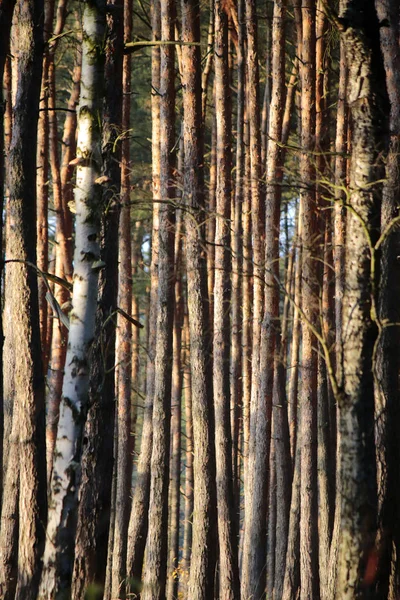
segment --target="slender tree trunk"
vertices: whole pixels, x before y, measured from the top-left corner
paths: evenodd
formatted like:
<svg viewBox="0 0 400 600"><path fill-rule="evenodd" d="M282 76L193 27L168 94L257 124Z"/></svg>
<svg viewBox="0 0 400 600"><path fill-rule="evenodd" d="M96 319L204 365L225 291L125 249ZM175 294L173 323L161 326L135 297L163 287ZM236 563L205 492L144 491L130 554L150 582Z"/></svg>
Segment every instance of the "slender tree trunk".
<svg viewBox="0 0 400 600"><path fill-rule="evenodd" d="M332 303L333 298L331 269L332 263L332 224L330 206L327 199L329 195L324 188L324 181L329 175L329 134L327 124L329 120L329 99L326 92L328 86L327 41L327 19L321 0L317 1L316 32L316 117L315 140L317 150L316 165L317 176L316 189L316 203L319 210L318 224L321 230L320 254L323 259L320 300L320 316L322 336L330 351L334 342L334 329ZM336 431L336 421L330 422L332 399L332 393L323 349L321 345L318 357L317 411L318 433L318 495L319 517L319 571L321 595L326 591L329 571L329 554L332 535L334 503L335 499L334 487L335 481L335 447L330 447ZM331 434L331 424L335 430Z"/></svg>
<svg viewBox="0 0 400 600"><path fill-rule="evenodd" d="M249 171L250 163L250 157L248 152L245 153L242 221L243 237L243 272L242 287L243 309L242 344L242 403L243 407L242 411L243 417L243 476L245 481L248 475L249 453L251 389L251 374L252 340L251 332L252 328L252 276L253 272L251 239L252 235L251 220L251 200ZM249 125L245 114L244 119L244 144L245 150L249 145ZM246 510L246 484L245 482L244 501Z"/></svg>
<svg viewBox="0 0 400 600"><path fill-rule="evenodd" d="M4 325L4 343L2 359L2 370L4 374L3 385L3 419L4 429L2 439L3 446L2 469L3 491L1 510L0 551L0 580L2 592L6 600L14 600L17 581L18 567L18 529L19 517L18 513L19 499L19 470L18 417L13 418L14 406L16 411L14 376L15 370L15 347L13 339L12 314L14 268L7 268L4 277L4 305L2 314ZM11 68L10 58L6 61L4 77L5 99L6 105L4 119L4 149L8 153L11 141L12 125L12 111ZM7 198L5 209L5 245L7 249L12 222L10 197Z"/></svg>
<svg viewBox="0 0 400 600"><path fill-rule="evenodd" d="M260 381L260 358L261 324L263 312L264 296L263 248L264 232L263 222L264 214L261 199L260 179L261 171L261 146L259 100L259 76L257 42L257 29L256 6L254 0L249 0L245 5L246 30L247 36L247 105L250 133L250 150L251 210L253 253L253 313L251 379L250 423L249 443L247 465L247 475L245 479L245 523L244 528L242 586L241 593L244 598L251 597L258 598L257 594L264 592L265 582L265 563L259 572L258 553L259 543L265 544L265 518L254 504L256 502L265 502L268 497L256 498L253 492L253 486L256 479L256 457L257 423ZM256 525L253 518L259 515L259 520ZM263 533L258 525L263 521ZM261 571L263 574L260 580Z"/></svg>
<svg viewBox="0 0 400 600"><path fill-rule="evenodd" d="M131 406L131 359L133 355L132 340L132 325L123 315L119 314L117 323L116 360L117 403L116 426L117 446L114 467L116 482L115 513L112 559L111 598L125 598L126 587L127 533L129 521L130 498L129 493L131 485L132 473ZM130 127L131 55L123 56L122 95L122 133L127 139L122 140L121 173L121 207L119 233L119 259L118 306L129 315L131 310L132 302L131 221L130 196L130 184L129 137L128 132ZM125 43L132 40L132 6L126 0L123 5L124 13L124 37Z"/></svg>
<svg viewBox="0 0 400 600"><path fill-rule="evenodd" d="M158 253L159 203L155 202L153 206L151 272L149 317L148 356L146 374L146 396L140 455L137 470L136 484L133 497L128 532L127 572L131 582L131 593L137 591L137 583L141 577L148 525L148 508L150 488L150 466L152 447L152 421L154 386L155 345L156 339L157 305L158 275ZM160 169L160 98L159 94L160 82L160 50L156 46L152 51L152 85L153 91L151 100L152 106L152 184L153 198L157 200L160 196L160 183L159 179ZM154 40L160 40L160 9L158 0L153 0L151 7L152 13L152 31Z"/></svg>
<svg viewBox="0 0 400 600"><path fill-rule="evenodd" d="M301 459L300 445L298 444L295 449L294 466L289 523L288 541L286 557L285 573L282 600L291 600L299 597L300 579L300 525L299 521L300 509L300 481L301 477L300 468L300 457Z"/></svg>
<svg viewBox="0 0 400 600"><path fill-rule="evenodd" d="M215 113L212 118L211 141L211 151L209 173L209 188L207 212L207 273L210 320L210 326L212 329L213 319L213 314L215 267L215 247L214 242L215 238L216 218L216 181L217 167L216 158L217 136L217 122ZM213 102L215 102L215 82L213 88Z"/></svg>
<svg viewBox="0 0 400 600"><path fill-rule="evenodd" d="M185 366L183 383L185 403L185 436L186 442L185 455L186 459L185 470L185 490L184 495L185 499L184 510L184 529L182 559L182 568L185 579L186 589L189 576L192 544L192 519L194 502L193 488L194 484L193 479L193 432L192 409L191 375L190 368L189 331L188 316L186 312L184 319L184 328Z"/></svg>
<svg viewBox="0 0 400 600"><path fill-rule="evenodd" d="M174 142L175 134L174 47L170 45L161 46L160 87L160 195L164 202L160 205L159 220L158 280L157 325L154 398L153 405L153 445L151 461L151 480L149 510L149 527L146 548L146 565L143 591L141 596L143 600L161 599L165 596L167 555L168 501L171 400L172 368L172 354L174 303L174 235L175 213L171 202L175 196L175 186L173 182L174 162ZM161 0L161 40L174 40L174 19L175 5L173 0Z"/></svg>
<svg viewBox="0 0 400 600"><path fill-rule="evenodd" d="M49 188L49 125L48 102L48 65L49 59L48 40L53 27L54 9L54 0L44 4L44 38L45 44L43 61L42 80L40 100L40 108L38 126L37 155L37 265L40 270L46 273L48 269L48 210ZM39 301L39 315L41 335L41 342L43 367L45 375L48 367L48 348L46 347L48 318L48 304L46 298L46 282L41 276L38 281Z"/></svg>
<svg viewBox="0 0 400 600"><path fill-rule="evenodd" d="M265 251L265 308L261 332L260 359L260 392L257 409L255 457L255 467L253 487L253 510L251 526L252 577L254 598L263 597L265 586L266 545L265 541L270 457L274 358L276 331L279 326L279 229L281 188L280 183L282 179L280 143L282 132L282 121L283 113L281 109L284 104L284 20L285 6L284 2L276 2L274 6L272 39L273 43L272 68L273 82L269 126L269 135L267 169L267 187Z"/></svg>
<svg viewBox="0 0 400 600"><path fill-rule="evenodd" d="M6 111L6 97L4 96L3 81L5 84L5 73L7 58L7 54L9 49L13 10L14 10L15 0L8 0L0 3L0 27L2 34L0 44L0 80L1 84L0 95L0 108L1 112L0 121L0 197L3 199L5 195L5 176L6 172L5 167L5 117L2 117ZM0 507L2 500L4 469L3 470L4 458L4 407L5 409L4 398L3 367L3 351L4 337L3 322L0 318ZM2 253L3 251L3 237L4 233L3 228L3 215L0 222L0 247ZM1 216L4 211L4 199L1 202ZM3 300L0 304L1 310L1 316L3 313Z"/></svg>
<svg viewBox="0 0 400 600"><path fill-rule="evenodd" d="M379 237L383 168L388 128L387 117L389 109L384 70L379 45L379 27L374 2L361 3L356 0L343 0L339 8L343 26L341 35L344 42L349 73L348 84L348 99L352 117L353 138L349 204L352 210L347 210L345 271L346 281L343 303L343 358L344 386L339 396L339 409L341 500L341 526L338 553L338 575L336 597L343 599L360 597L372 582L366 578L366 567L370 559L376 528L377 493L376 484L374 425L374 401L373 356L377 335L376 292L379 280L375 245Z"/></svg>
<svg viewBox="0 0 400 600"><path fill-rule="evenodd" d="M243 261L242 207L244 195L244 164L245 160L244 143L244 87L245 83L244 12L244 2L240 0L238 4L238 20L239 24L238 35L237 63L238 81L237 107L236 144L236 175L234 197L232 201L233 207L232 266L232 327L230 388L232 421L231 425L232 437L232 456L233 486L235 502L235 523L237 535L240 516L240 443L239 439L242 410L242 337L243 317L242 294L243 281L242 277Z"/></svg>
<svg viewBox="0 0 400 600"><path fill-rule="evenodd" d="M13 325L12 336L14 346L18 349L14 358L14 401L13 420L18 419L15 432L18 438L19 504L18 571L15 598L36 600L41 570L41 557L44 545L44 530L43 525L46 521L46 496L44 383L41 356L37 276L31 265L36 265L36 228L31 226L36 220L36 153L38 114L42 68L43 38L43 5L39 2L20 2L19 23L31 43L19 45L18 84L14 110L14 123L8 158L8 173L10 220L7 253L7 260L11 261L8 268L13 270L11 316ZM15 497L11 490L4 489L4 497ZM13 487L12 477L10 473L10 482Z"/></svg>
<svg viewBox="0 0 400 600"><path fill-rule="evenodd" d="M205 206L204 193L204 162L200 67L201 58L199 46L189 45L182 48L184 70L183 74L184 132L184 198L187 209L185 214L187 275L188 287L188 306L190 333L191 390L192 408L194 503L192 534L192 547L188 588L188 598L195 600L205 600L213 597L215 572L216 514L214 423L212 400L212 390L211 333L209 327L209 311L207 287L207 260L204 251L205 236L204 217ZM183 8L182 35L184 42L198 42L200 38L200 5L195 1L189 1ZM191 397L185 396L187 402ZM186 484L190 485L190 477Z"/></svg>
<svg viewBox="0 0 400 600"><path fill-rule="evenodd" d="M77 186L75 190L76 216L76 227L74 265L73 307L70 316L70 328L63 390L51 485L47 533L40 593L43 598L50 598L61 593L71 585L74 529L69 523L69 519L75 520L77 507L77 488L79 484L83 426L87 403L89 376L88 353L94 336L100 254L99 239L100 233L99 186L94 182L101 174L101 143L98 121L101 114L101 105L103 81L103 63L101 51L96 54L97 60L93 60L93 47L99 47L103 41L105 26L105 4L100 0L93 6L85 5L83 16L83 29L82 80L84 84L78 109L77 176Z"/></svg>
<svg viewBox="0 0 400 600"><path fill-rule="evenodd" d="M105 51L105 81L103 111L103 130L102 143L104 167L103 171L106 184L102 186L102 203L107 209L101 216L100 257L104 267L100 273L94 339L90 353L90 363L88 406L88 415L83 438L82 477L79 499L72 592L73 599L78 600L93 581L98 585L104 585L110 524L111 486L113 467L113 438L115 407L114 370L115 360L115 313L117 302L118 278L118 239L119 205L115 199L115 190L120 190L120 146L116 143L121 122L122 96L122 4L116 1L114 11L108 14Z"/></svg>
<svg viewBox="0 0 400 600"><path fill-rule="evenodd" d="M170 478L170 516L169 539L168 580L166 597L170 600L178 599L179 575L180 506L181 445L181 417L182 381L183 377L182 368L182 333L184 313L184 304L182 278L182 224L183 218L180 210L177 215L175 249L175 273L175 296L176 302L174 319L173 342L173 360L171 406L171 455ZM182 172L182 164L177 171ZM180 164L183 158L180 151Z"/></svg>
<svg viewBox="0 0 400 600"><path fill-rule="evenodd" d="M377 374L379 385L376 395L376 431L378 482L378 529L377 544L379 559L379 567L377 581L377 598L394 598L390 578L394 575L394 588L399 589L399 573L397 560L393 560L393 550L399 548L398 508L400 485L398 475L399 447L396 434L399 421L399 392L398 375L400 362L399 347L399 327L384 326L377 356ZM381 218L381 230L384 231L398 216L399 162L400 106L399 102L400 86L398 45L399 43L398 2L391 0L379 0L375 3L379 21L388 20L389 26L380 29L381 47L386 73L386 80L391 108L390 115L390 140L389 151L386 167L386 179L383 192ZM399 297L397 256L399 255L399 232L395 227L389 234L382 245L381 266L381 279L379 295L379 316L381 323L400 323L400 316L395 298Z"/></svg>
<svg viewBox="0 0 400 600"><path fill-rule="evenodd" d="M220 598L231 600L239 597L239 579L233 498L232 461L230 414L229 361L231 284L230 279L231 266L230 253L230 220L231 188L230 181L231 161L230 148L231 126L228 60L228 23L226 14L220 2L216 0L215 7L215 108L217 115L217 171L215 251L214 314L213 363L213 377L214 399L218 522L219 554L219 586Z"/></svg>
<svg viewBox="0 0 400 600"><path fill-rule="evenodd" d="M312 156L315 146L315 33L316 4L314 0L302 0L302 29L303 33L301 77L301 140L302 152L300 162L300 169L302 186L301 199L303 205L302 218L303 249L302 264L302 384L300 400L301 420L300 440L301 450L301 504L300 523L301 600L310 600L319 598L318 548L318 523L316 517L318 510L317 487L317 354L315 350L316 340L309 325L316 327L318 320L318 291L317 234L316 221L314 160Z"/></svg>
<svg viewBox="0 0 400 600"><path fill-rule="evenodd" d="M214 28L215 15L214 4L214 0L209 0L209 21L207 41L207 56L204 68L202 74L201 82L202 88L202 116L205 123L206 116L208 92L208 86L211 72L213 64L213 60L214 52L213 54L214 33L215 35Z"/></svg>
<svg viewBox="0 0 400 600"><path fill-rule="evenodd" d="M344 41L340 40L340 68L339 77L336 136L335 143L336 156L335 161L335 186L334 237L335 300L335 374L339 387L343 387L343 350L342 346L343 338L342 322L343 318L343 300L345 284L345 248L346 226L346 211L345 206L346 200L347 174L348 158L346 157L348 132L348 109L346 100L347 72ZM338 540L340 525L340 453L339 432L336 424L336 430L334 434L336 445L336 468L335 472L336 482L336 493L334 511L334 523L329 555L328 576L327 586L322 590L322 598L328 600L334 596L336 587L337 555L338 551ZM330 418L331 422L338 416L338 409L335 402Z"/></svg>

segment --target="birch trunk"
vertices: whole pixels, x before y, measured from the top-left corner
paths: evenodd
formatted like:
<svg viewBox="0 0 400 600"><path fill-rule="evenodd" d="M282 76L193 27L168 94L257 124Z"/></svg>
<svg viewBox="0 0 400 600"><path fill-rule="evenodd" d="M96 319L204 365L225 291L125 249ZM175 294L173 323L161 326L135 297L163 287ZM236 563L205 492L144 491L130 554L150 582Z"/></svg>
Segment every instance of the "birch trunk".
<svg viewBox="0 0 400 600"><path fill-rule="evenodd" d="M101 0L92 5L85 3L83 17L82 86L80 102L78 107L77 184L75 189L76 221L72 306L65 373L50 492L48 521L40 595L42 599L61 595L71 584L73 550L80 468L83 426L85 418L88 393L89 370L88 355L94 337L98 284L98 274L101 266L99 241L100 233L101 204L100 187L96 182L101 174L101 137L99 124L101 120L101 106L103 91L103 56L102 47L105 30L105 2Z"/></svg>

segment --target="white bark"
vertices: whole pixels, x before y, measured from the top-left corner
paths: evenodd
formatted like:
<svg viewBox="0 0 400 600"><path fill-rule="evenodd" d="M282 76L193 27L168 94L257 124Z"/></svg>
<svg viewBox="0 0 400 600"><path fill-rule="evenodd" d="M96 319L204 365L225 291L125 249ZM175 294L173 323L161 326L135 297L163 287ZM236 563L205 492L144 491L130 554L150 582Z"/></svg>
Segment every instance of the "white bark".
<svg viewBox="0 0 400 600"><path fill-rule="evenodd" d="M95 183L101 172L101 114L103 70L102 49L105 27L105 0L99 0L91 5L85 3L83 18L82 79L80 104L78 108L77 171L75 192L76 218L72 310L70 316L70 327L62 397L50 488L49 509L43 571L39 598L56 598L61 590L68 587L72 569L74 512L77 506L77 492L80 476L81 441L88 394L89 365L88 356L94 333L100 259L99 239L100 235L101 187Z"/></svg>

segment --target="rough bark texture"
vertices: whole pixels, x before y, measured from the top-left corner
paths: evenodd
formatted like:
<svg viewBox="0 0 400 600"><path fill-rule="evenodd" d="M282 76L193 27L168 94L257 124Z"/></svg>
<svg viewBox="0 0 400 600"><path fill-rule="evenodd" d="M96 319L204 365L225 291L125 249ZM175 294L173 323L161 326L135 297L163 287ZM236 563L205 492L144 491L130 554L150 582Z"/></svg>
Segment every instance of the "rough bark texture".
<svg viewBox="0 0 400 600"><path fill-rule="evenodd" d="M399 346L399 328L400 316L397 303L395 299L399 294L398 262L400 237L398 228L394 227L388 234L382 245L381 264L381 277L379 295L379 318L383 326L377 357L377 374L378 384L376 394L376 433L378 480L378 532L376 545L380 559L377 577L377 598L393 598L393 591L399 589L399 572L394 550L399 548L398 508L399 504L399 478L398 474L399 450L396 433L399 425L399 404L400 394L398 376L400 363ZM383 55L390 106L390 136L389 151L386 166L386 179L383 191L381 215L381 232L385 230L399 215L399 146L398 137L400 133L400 60L398 48L399 42L399 25L397 17L399 6L397 0L376 0L378 20L382 23L386 18L389 26L380 28L381 50Z"/></svg>
<svg viewBox="0 0 400 600"><path fill-rule="evenodd" d="M0 122L0 197L4 199L5 189L5 124L3 116L6 110L6 97L4 93L3 87L6 87L6 79L5 74L7 58L7 54L9 47L13 12L15 4L15 0L7 0L0 3L0 27L2 34L0 44L0 80L2 84L0 91L0 109L1 113ZM4 333L2 320L0 320L0 466L3 467L4 453L3 455L4 413L3 361L3 355ZM4 469L0 468L0 506L1 504L3 487ZM3 224L3 217L0 222L0 248L3 248ZM1 205L1 213L3 216L4 205L2 200Z"/></svg>
<svg viewBox="0 0 400 600"><path fill-rule="evenodd" d="M260 389L260 358L261 324L263 313L264 292L263 249L263 223L264 213L261 201L260 179L261 171L261 146L259 92L259 75L257 41L257 27L256 6L254 0L249 0L245 5L245 10L247 41L247 104L250 134L250 166L251 204L253 280L253 312L251 376L250 427L248 447L247 467L245 477L245 517L243 551L243 563L241 587L241 593L244 598L256 597L256 590L264 589L263 583L257 575L258 539L255 543L253 523L258 530L259 540L263 535L259 528L259 524L263 519L257 508L253 508L253 503L264 500L260 498L255 498L253 491L253 484L255 479L257 414ZM253 521L255 514L259 515L261 520L256 526ZM265 517L263 530L265 536ZM263 578L265 583L265 570Z"/></svg>
<svg viewBox="0 0 400 600"><path fill-rule="evenodd" d="M169 499L170 507L168 563L168 579L166 596L168 600L173 600L178 597L179 577L179 553L180 531L180 495L181 473L181 452L182 382L183 378L182 361L182 333L184 314L184 301L182 285L182 225L183 217L180 211L176 216L175 261L175 308L173 338L173 360L171 402L171 443ZM178 173L182 172L183 157L180 151ZM180 144L183 146L183 139Z"/></svg>
<svg viewBox="0 0 400 600"><path fill-rule="evenodd" d="M192 547L188 596L194 600L204 600L213 597L216 553L216 511L214 429L214 421L212 401L212 365L210 357L211 343L207 286L206 256L204 250L205 235L204 220L204 164L200 69L201 59L199 46L184 46L182 56L185 67L183 76L184 86L184 199L188 209L185 216L188 293L188 307L190 334L190 351L192 407L194 503L192 534ZM199 5L196 1L185 3L182 36L185 41L198 41L200 37Z"/></svg>
<svg viewBox="0 0 400 600"><path fill-rule="evenodd" d="M374 2L341 1L340 16L349 74L348 85L348 99L352 117L353 135L350 182L346 229L346 257L345 262L346 284L343 303L343 363L344 385L339 398L339 426L341 450L340 460L341 492L341 522L338 555L338 575L336 597L342 599L363 597L372 582L368 580L366 568L371 556L376 528L377 500L374 431L374 402L373 357L378 331L377 322L376 293L378 282L378 265L376 245L379 235L382 192L383 160L386 150L389 107L383 65L379 45L379 28Z"/></svg>
<svg viewBox="0 0 400 600"><path fill-rule="evenodd" d="M184 318L184 332L185 360L184 380L183 382L185 406L185 433L186 443L185 454L186 458L185 471L185 490L184 494L185 498L184 511L184 531L182 555L182 568L186 589L189 575L192 541L192 526L193 504L194 499L193 490L193 438L192 415L191 378L189 355L189 331L188 316L186 311Z"/></svg>
<svg viewBox="0 0 400 600"><path fill-rule="evenodd" d="M301 91L301 140L302 152L300 160L302 216L303 251L302 260L302 305L304 317L302 324L302 386L300 400L301 420L300 441L301 449L301 477L300 552L301 600L317 599L319 595L318 551L318 523L316 517L318 511L317 488L317 355L315 348L316 340L309 325L315 327L318 322L318 286L317 237L315 195L315 171L312 153L315 148L315 45L316 4L315 0L303 0L302 5L302 26L303 36L302 40Z"/></svg>
<svg viewBox="0 0 400 600"><path fill-rule="evenodd" d="M44 382L41 359L37 275L32 266L36 264L36 228L32 226L36 219L36 151L38 116L42 66L43 40L43 4L39 2L21 2L19 8L19 19L20 33L24 35L19 41L18 82L13 115L13 129L8 158L9 170L8 176L10 216L7 253L8 269L12 270L12 293L11 312L13 345L18 349L14 356L13 385L14 399L13 420L18 420L13 432L18 442L19 500L18 547L18 560L15 598L32 600L36 599L40 576L41 565L40 561L44 545L44 530L43 525L46 521L46 492L44 424L45 415L44 396ZM11 502L15 497L12 490L4 489L4 497L11 496ZM7 481L13 488L16 484L10 471Z"/></svg>
<svg viewBox="0 0 400 600"><path fill-rule="evenodd" d="M215 253L214 315L213 362L213 379L215 428L217 495L219 554L219 591L221 600L233 600L239 597L239 579L233 496L230 412L229 363L231 281L230 277L231 265L230 250L231 184L230 180L231 162L230 144L231 130L228 54L228 20L221 3L217 0L215 4L215 107L217 115L217 147L216 151L217 167Z"/></svg>
<svg viewBox="0 0 400 600"><path fill-rule="evenodd" d="M137 584L141 577L148 525L148 508L150 488L150 466L152 447L152 421L154 386L155 343L156 339L158 275L158 249L159 205L156 201L153 206L151 272L149 318L148 355L146 374L146 398L140 455L137 470L137 478L133 498L128 533L127 572L131 582L130 586L132 591L136 592L138 588ZM153 91L151 99L152 111L152 184L153 198L157 201L160 197L160 100L159 92L160 84L160 50L156 46L152 51L152 85ZM160 40L160 8L158 0L153 0L151 6L153 39Z"/></svg>
<svg viewBox="0 0 400 600"><path fill-rule="evenodd" d="M153 444L151 462L151 479L149 509L149 526L146 547L146 566L141 597L145 600L160 600L165 596L167 556L168 498L171 402L173 321L174 313L174 236L175 212L172 201L175 196L175 187L173 179L174 166L175 118L174 61L175 53L173 45L163 45L161 49L160 82L160 196L164 201L160 206L159 214L157 326L154 393L153 406ZM174 0L161 0L161 40L174 40Z"/></svg>
<svg viewBox="0 0 400 600"><path fill-rule="evenodd" d="M123 315L119 314L117 324L116 357L117 406L116 415L116 441L117 447L114 465L114 472L116 479L115 514L112 565L111 597L125 598L126 584L127 534L129 521L130 493L132 474L131 402L131 371L131 359L133 352L131 344L132 332L132 325ZM131 222L130 191L129 137L127 133L130 127L131 55L124 55L123 59L122 92L122 135L126 137L122 142L121 171L121 208L119 233L118 306L129 315L131 311L132 301ZM124 27L123 34L125 43L130 41L132 36L132 10L130 2L119 3L119 8L124 10ZM115 34L119 37L122 32L120 27ZM122 54L122 45L115 49Z"/></svg>

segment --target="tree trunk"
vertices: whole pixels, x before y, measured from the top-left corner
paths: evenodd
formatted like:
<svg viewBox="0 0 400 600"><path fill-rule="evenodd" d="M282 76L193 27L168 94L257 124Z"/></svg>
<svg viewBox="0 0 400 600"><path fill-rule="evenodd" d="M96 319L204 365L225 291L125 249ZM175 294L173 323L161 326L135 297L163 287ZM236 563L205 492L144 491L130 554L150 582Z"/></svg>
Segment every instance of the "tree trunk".
<svg viewBox="0 0 400 600"><path fill-rule="evenodd" d="M242 0L238 4L238 17L239 27L238 31L237 64L238 87L237 100L236 155L236 175L234 195L232 202L233 207L232 266L232 295L231 364L230 381L232 448L233 489L234 497L235 525L236 533L239 534L240 508L240 426L242 422L242 339L243 316L242 293L243 280L242 276L243 258L242 206L244 197L244 165L245 161L244 142L244 87L245 83L244 12L244 4Z"/></svg>
<svg viewBox="0 0 400 600"><path fill-rule="evenodd" d="M302 0L302 28L303 32L301 78L301 145L300 172L302 185L301 200L303 205L302 216L303 253L302 258L302 384L300 400L301 420L300 441L301 449L301 507L300 522L301 600L313 600L319 598L318 544L318 523L316 517L318 510L317 487L317 354L315 350L316 340L310 328L316 327L318 322L318 286L317 233L315 195L315 171L312 153L315 148L315 33L316 4L314 0Z"/></svg>
<svg viewBox="0 0 400 600"><path fill-rule="evenodd" d="M394 598L390 579L394 577L394 587L397 593L399 586L399 573L397 561L392 558L394 550L399 548L398 508L400 485L398 473L399 447L396 434L399 422L399 403L400 395L398 375L400 365L399 342L399 328L400 316L395 298L399 297L398 263L400 236L397 228L393 228L383 242L381 258L381 278L379 294L379 316L381 323L397 323L397 327L391 326L383 326L377 357L377 376L379 387L376 392L376 431L378 482L378 533L376 545L379 557L379 567L377 577L377 598ZM386 179L383 191L381 217L381 230L384 231L399 215L399 146L398 137L400 133L400 86L398 46L399 41L398 2L391 0L377 0L375 4L379 21L388 20L389 26L380 29L381 46L386 74L386 80L391 108L390 115L390 137L389 152L386 165Z"/></svg>
<svg viewBox="0 0 400 600"><path fill-rule="evenodd" d="M117 404L115 432L117 446L114 464L114 476L116 480L115 515L112 558L111 591L111 598L125 598L126 588L127 533L129 521L130 499L129 495L132 477L131 399L131 359L133 355L132 340L132 325L123 315L119 314L117 324L116 349L116 366ZM126 139L122 139L121 174L121 207L119 233L118 306L129 315L131 311L132 301L131 220L130 193L130 164L129 145L131 77L131 54L123 56L122 95L122 134ZM123 5L124 13L124 29L123 34L125 43L132 40L132 10L131 3L125 1Z"/></svg>
<svg viewBox="0 0 400 600"><path fill-rule="evenodd" d="M101 110L103 80L103 52L96 52L96 60L93 60L93 48L99 48L104 37L105 25L105 4L100 0L93 6L85 4L83 16L82 92L78 109L77 184L75 189L76 223L73 296L65 374L53 468L43 570L40 592L43 598L57 596L70 587L71 582L74 535L77 505L77 489L79 484L83 426L87 405L89 374L88 356L95 332L95 320L98 285L98 274L101 267L99 242L101 209L99 186L96 182L101 173L101 143L99 121Z"/></svg>
<svg viewBox="0 0 400 600"><path fill-rule="evenodd" d="M146 374L146 396L140 455L137 470L136 484L133 496L128 533L127 572L130 579L130 589L134 594L138 588L138 582L141 578L148 526L148 508L150 489L150 466L152 447L152 421L154 386L155 345L156 339L158 276L158 251L159 205L156 201L153 206L151 265L151 272L149 317L148 354ZM152 87L153 91L151 99L152 113L152 184L153 198L157 200L160 196L160 183L159 179L160 169L160 98L159 94L160 82L160 49L155 46L152 50ZM161 24L159 0L153 0L151 6L153 39L159 40Z"/></svg>
<svg viewBox="0 0 400 600"><path fill-rule="evenodd" d="M186 459L185 470L185 482L184 495L185 499L184 512L184 529L182 559L182 568L186 590L189 577L191 555L192 543L192 526L193 504L194 499L193 490L193 434L192 411L191 383L189 338L189 331L188 316L186 311L184 318L184 337L185 357L184 384L183 382L185 403L185 436L186 442L185 455Z"/></svg>
<svg viewBox="0 0 400 600"><path fill-rule="evenodd" d="M219 556L219 590L221 599L232 600L239 597L239 579L233 498L232 459L230 416L229 360L231 286L230 279L231 266L230 249L231 184L230 180L231 162L230 144L231 128L228 59L228 22L226 14L220 2L216 0L215 7L215 108L217 115L217 149L216 154L217 166L215 256L214 305L213 373L216 461Z"/></svg>
<svg viewBox="0 0 400 600"><path fill-rule="evenodd" d="M119 205L115 200L115 190L120 188L120 147L116 143L121 121L122 95L122 18L121 3L117 2L113 13L108 15L105 54L105 82L103 112L103 131L102 142L104 166L103 172L108 181L102 192L102 200L107 209L102 215L100 244L101 258L105 267L100 271L94 341L90 353L90 363L88 406L88 415L83 438L82 479L80 487L72 593L74 599L78 600L93 581L98 585L104 585L107 556L107 548L109 536L112 474L113 470L113 438L115 407L114 372L115 358L115 313L117 302L118 276L118 237Z"/></svg>
<svg viewBox="0 0 400 600"><path fill-rule="evenodd" d="M175 214L172 201L175 196L175 186L173 182L175 133L174 46L164 44L161 48L160 84L160 197L165 201L160 205L159 220L157 327L153 413L153 445L151 461L151 476L149 510L149 524L146 548L146 565L141 598L145 600L159 600L165 596L167 556L168 500L171 399L172 369L172 354L174 303L174 236ZM174 40L174 16L175 6L173 0L161 0L161 40Z"/></svg>
<svg viewBox="0 0 400 600"><path fill-rule="evenodd" d="M344 386L338 398L339 409L341 500L341 523L338 553L338 575L336 597L343 599L361 597L373 582L368 580L366 568L371 557L376 529L377 494L376 483L374 424L374 394L373 359L378 331L377 324L376 291L379 284L376 243L379 237L382 192L383 162L386 151L389 109L384 70L379 47L379 28L374 2L362 3L356 0L343 0L340 6L341 34L345 47L349 71L348 98L352 118L353 138L349 205L351 210L347 209L345 270L346 280L343 303L343 360Z"/></svg>
<svg viewBox="0 0 400 600"><path fill-rule="evenodd" d="M180 503L181 450L181 420L182 412L181 408L183 375L182 368L182 333L184 313L184 305L182 277L182 225L183 217L180 210L177 215L175 247L175 265L175 296L176 302L174 319L173 342L173 360L171 406L171 453L170 476L170 516L169 539L168 580L166 597L170 600L175 600L178 596L179 579ZM179 163L183 162L183 157L180 151ZM182 173L182 164L179 165L178 172Z"/></svg>
<svg viewBox="0 0 400 600"><path fill-rule="evenodd" d="M194 503L190 573L188 588L188 598L195 600L205 600L213 597L215 572L216 514L214 423L212 400L212 388L211 335L209 327L209 311L207 287L207 264L204 249L205 238L204 215L205 208L204 189L204 161L200 70L201 58L199 46L190 45L182 47L183 71L184 139L184 198L187 209L185 213L187 274L188 288L188 305L190 336L191 389L192 407ZM182 27L182 37L185 42L198 42L200 38L200 23L199 4L193 0L184 4Z"/></svg>
<svg viewBox="0 0 400 600"><path fill-rule="evenodd" d="M254 0L249 0L245 5L245 9L247 41L247 105L250 133L250 151L251 213L253 250L253 314L252 337L251 388L250 415L250 427L248 447L247 472L245 479L245 515L241 593L244 598L251 597L258 600L257 592L264 593L265 583L265 564L261 568L264 574L260 580L258 569L257 557L258 543L255 539L254 535L264 536L263 542L265 546L265 515L260 517L264 524L263 533L254 531L254 516L259 512L253 506L254 502L265 501L268 495L264 498L255 498L253 491L253 485L256 478L256 442L257 416L260 386L260 357L261 325L264 301L263 240L264 225L263 227L264 212L261 201L260 177L261 173L261 147L259 93L259 76L257 42L257 27L256 6Z"/></svg>
<svg viewBox="0 0 400 600"><path fill-rule="evenodd" d="M21 43L19 48L17 93L14 108L14 123L8 158L9 173L8 178L9 189L10 223L7 252L8 268L13 271L12 280L13 285L11 311L13 345L18 349L14 358L14 401L13 420L17 419L18 440L19 500L18 574L15 598L36 600L41 570L41 557L44 545L44 525L46 517L45 419L44 382L41 358L37 275L31 266L36 264L36 228L32 226L36 219L36 153L38 114L42 68L43 38L43 5L39 2L20 2L19 23L30 43ZM4 496L8 496L9 490L4 489Z"/></svg>

